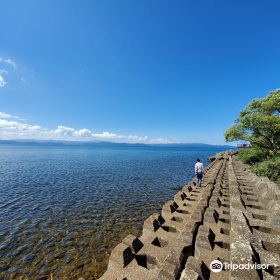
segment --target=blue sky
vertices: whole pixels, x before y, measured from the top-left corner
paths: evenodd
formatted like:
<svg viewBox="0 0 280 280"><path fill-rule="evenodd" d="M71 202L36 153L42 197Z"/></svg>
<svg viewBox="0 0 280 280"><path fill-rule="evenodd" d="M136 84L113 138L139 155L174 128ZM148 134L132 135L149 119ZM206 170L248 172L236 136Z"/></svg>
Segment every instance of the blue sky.
<svg viewBox="0 0 280 280"><path fill-rule="evenodd" d="M122 142L164 143L169 142L197 142L223 144L224 140L223 134L234 121L238 114L252 99L265 97L268 93L280 87L280 28L280 1L188 1L184 0L172 1L157 0L83 1L34 1L13 1L3 0L1 4L0 17L1 27L0 64L0 139L20 139L103 140Z"/></svg>

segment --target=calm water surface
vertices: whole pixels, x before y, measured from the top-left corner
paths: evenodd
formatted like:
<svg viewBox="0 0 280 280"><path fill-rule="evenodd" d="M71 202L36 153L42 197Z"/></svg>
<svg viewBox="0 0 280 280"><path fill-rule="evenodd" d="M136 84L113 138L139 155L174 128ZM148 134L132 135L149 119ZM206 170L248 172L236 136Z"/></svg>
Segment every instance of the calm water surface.
<svg viewBox="0 0 280 280"><path fill-rule="evenodd" d="M99 278L106 269L110 252L127 234L140 235L144 219L155 212L159 213L162 206L178 192L174 188L178 186L183 186L195 176L193 171L195 162L198 156L207 167L206 158L225 149L220 147L205 148L130 147L82 147L64 146L60 147L0 145L0 279L77 279L83 276L86 280Z"/></svg>

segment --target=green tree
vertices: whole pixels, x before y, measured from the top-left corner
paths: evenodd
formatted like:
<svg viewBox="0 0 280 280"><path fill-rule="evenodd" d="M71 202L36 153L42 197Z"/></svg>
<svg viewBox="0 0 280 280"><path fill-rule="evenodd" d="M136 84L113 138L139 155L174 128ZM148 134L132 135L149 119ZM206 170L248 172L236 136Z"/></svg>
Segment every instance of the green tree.
<svg viewBox="0 0 280 280"><path fill-rule="evenodd" d="M268 151L273 158L280 149L280 88L275 91L270 92L266 98L256 99L252 100L245 109L242 109L239 113L239 117L235 121L224 134L226 142L239 141L249 141L254 148Z"/></svg>

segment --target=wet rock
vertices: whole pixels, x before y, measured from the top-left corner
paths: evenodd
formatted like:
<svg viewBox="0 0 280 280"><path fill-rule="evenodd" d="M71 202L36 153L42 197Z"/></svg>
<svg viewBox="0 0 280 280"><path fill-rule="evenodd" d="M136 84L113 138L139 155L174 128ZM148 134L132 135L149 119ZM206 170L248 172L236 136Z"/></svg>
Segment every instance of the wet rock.
<svg viewBox="0 0 280 280"><path fill-rule="evenodd" d="M47 276L39 276L41 277L37 277L36 280L47 280L48 279Z"/></svg>
<svg viewBox="0 0 280 280"><path fill-rule="evenodd" d="M76 266L73 262L72 264L60 266L54 271L54 275L57 276L63 276L70 275L76 268Z"/></svg>

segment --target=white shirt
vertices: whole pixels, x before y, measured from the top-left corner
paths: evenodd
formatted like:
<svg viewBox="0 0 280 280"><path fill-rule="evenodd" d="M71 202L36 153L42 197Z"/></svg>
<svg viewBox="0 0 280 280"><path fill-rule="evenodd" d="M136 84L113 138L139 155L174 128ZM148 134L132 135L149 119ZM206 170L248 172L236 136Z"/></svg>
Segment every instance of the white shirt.
<svg viewBox="0 0 280 280"><path fill-rule="evenodd" d="M203 172L204 168L203 167L203 163L199 162L198 161L195 165L195 173L199 172Z"/></svg>

